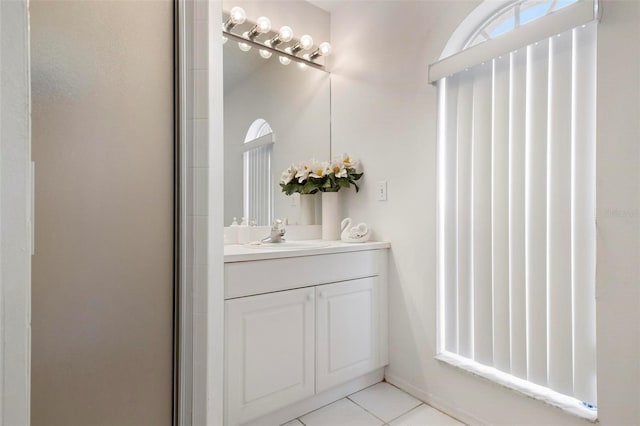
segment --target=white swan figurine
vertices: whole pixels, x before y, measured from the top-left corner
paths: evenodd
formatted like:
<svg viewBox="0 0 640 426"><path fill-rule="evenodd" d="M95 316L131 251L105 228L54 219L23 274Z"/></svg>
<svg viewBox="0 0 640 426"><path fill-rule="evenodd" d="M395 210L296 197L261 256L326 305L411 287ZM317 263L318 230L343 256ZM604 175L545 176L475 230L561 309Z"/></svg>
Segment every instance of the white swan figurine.
<svg viewBox="0 0 640 426"><path fill-rule="evenodd" d="M361 223L356 226L351 227L352 222L352 218L344 218L341 224L342 233L341 234L341 240L345 242L356 243L365 242L369 240L370 234L368 226L364 223Z"/></svg>

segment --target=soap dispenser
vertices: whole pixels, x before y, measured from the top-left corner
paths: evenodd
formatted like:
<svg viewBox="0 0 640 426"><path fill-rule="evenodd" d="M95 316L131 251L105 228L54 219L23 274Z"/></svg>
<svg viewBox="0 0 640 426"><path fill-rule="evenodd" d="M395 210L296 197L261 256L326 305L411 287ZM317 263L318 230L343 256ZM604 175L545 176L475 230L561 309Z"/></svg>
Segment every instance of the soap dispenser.
<svg viewBox="0 0 640 426"><path fill-rule="evenodd" d="M251 240L251 230L249 226L248 225L248 220L244 217L243 216L240 226L236 229L238 229L238 243L241 244L246 244L250 242Z"/></svg>
<svg viewBox="0 0 640 426"><path fill-rule="evenodd" d="M229 227L225 229L225 244L237 244L238 242L238 230L239 226L236 217L234 217L232 222L230 226Z"/></svg>

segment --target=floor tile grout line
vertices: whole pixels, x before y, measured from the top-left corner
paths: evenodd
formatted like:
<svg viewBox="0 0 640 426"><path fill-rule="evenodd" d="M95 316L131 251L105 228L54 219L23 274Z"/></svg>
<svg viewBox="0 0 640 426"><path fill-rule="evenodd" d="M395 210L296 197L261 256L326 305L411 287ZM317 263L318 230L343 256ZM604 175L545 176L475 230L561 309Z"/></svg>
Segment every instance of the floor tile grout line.
<svg viewBox="0 0 640 426"><path fill-rule="evenodd" d="M419 408L424 405L425 406L430 407L429 405L421 401L420 400L420 404L412 408L396 417L392 419L388 422L390 424L401 417Z"/></svg>
<svg viewBox="0 0 640 426"><path fill-rule="evenodd" d="M420 402L420 404L399 416L393 419L388 423L390 423L396 420L400 417L416 409L422 405L424 405L433 409L465 425L465 423L454 417L449 414L442 411L421 400L408 392L405 391L394 384L387 382L385 378L383 382L387 383L402 392L412 397Z"/></svg>
<svg viewBox="0 0 640 426"><path fill-rule="evenodd" d="M377 419L383 422L383 424L382 426L386 423L385 420L379 417L355 401L350 398L350 396L349 396L344 399L347 399L366 412L370 414L376 418Z"/></svg>
<svg viewBox="0 0 640 426"><path fill-rule="evenodd" d="M334 401L333 401L318 408L310 411L297 418L302 423L306 426L306 424L300 419L303 417L322 409L328 406L338 402L343 399L348 399L348 397L344 397Z"/></svg>
<svg viewBox="0 0 640 426"><path fill-rule="evenodd" d="M421 406L422 405L429 405L424 402L410 394L399 388L385 381L383 381L375 384L352 394L346 397L348 399L354 403L358 406L371 414L375 417L382 421L386 424L391 422ZM357 402L351 399L351 395L352 396L369 388L377 385L381 383L387 383L392 386L399 391L409 396L418 401L418 405L415 406L395 417L387 422L383 419L379 417Z"/></svg>
<svg viewBox="0 0 640 426"><path fill-rule="evenodd" d="M378 385L382 383L387 383L384 379L380 381L364 388L354 392L346 396L346 398L349 398L351 396L364 391Z"/></svg>

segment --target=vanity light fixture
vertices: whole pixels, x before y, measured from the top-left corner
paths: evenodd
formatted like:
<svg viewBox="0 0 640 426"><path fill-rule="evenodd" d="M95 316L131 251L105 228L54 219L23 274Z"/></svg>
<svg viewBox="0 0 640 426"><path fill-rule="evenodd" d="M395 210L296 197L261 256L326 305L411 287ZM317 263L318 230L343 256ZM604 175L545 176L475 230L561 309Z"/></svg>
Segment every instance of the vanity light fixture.
<svg viewBox="0 0 640 426"><path fill-rule="evenodd" d="M330 55L332 50L332 46L328 42L324 42L319 45L319 46L310 56L310 60L313 60L320 56L328 56Z"/></svg>
<svg viewBox="0 0 640 426"><path fill-rule="evenodd" d="M256 24L252 29L248 31L247 36L249 39L253 40L260 34L268 33L271 29L271 23L268 17L262 16L257 19Z"/></svg>
<svg viewBox="0 0 640 426"><path fill-rule="evenodd" d="M289 65L292 61L308 67L325 70L325 64L321 61L317 64L316 59L321 56L328 56L331 52L331 45L327 42L323 42L315 49L313 39L309 34L302 35L299 39L294 39L292 27L284 25L276 31L271 29L271 21L265 16L260 16L256 21L248 20L243 9L236 6L231 9L228 16L222 25L222 44L226 43L229 38L237 42L240 49L246 53L254 47L258 50L258 54L265 59L269 59L275 54L282 65ZM265 34L265 40L258 40L259 34ZM244 23L241 28L232 29Z"/></svg>
<svg viewBox="0 0 640 426"><path fill-rule="evenodd" d="M283 42L290 42L293 38L293 30L288 26L282 26L276 35L271 39L266 42L270 47L274 47Z"/></svg>
<svg viewBox="0 0 640 426"><path fill-rule="evenodd" d="M302 50L308 50L312 48L313 46L313 40L311 36L306 34L300 38L300 39L291 49L292 54L294 55L298 52Z"/></svg>
<svg viewBox="0 0 640 426"><path fill-rule="evenodd" d="M243 24L246 19L246 14L243 8L236 6L231 9L229 17L223 25L223 31L229 31L237 25Z"/></svg>

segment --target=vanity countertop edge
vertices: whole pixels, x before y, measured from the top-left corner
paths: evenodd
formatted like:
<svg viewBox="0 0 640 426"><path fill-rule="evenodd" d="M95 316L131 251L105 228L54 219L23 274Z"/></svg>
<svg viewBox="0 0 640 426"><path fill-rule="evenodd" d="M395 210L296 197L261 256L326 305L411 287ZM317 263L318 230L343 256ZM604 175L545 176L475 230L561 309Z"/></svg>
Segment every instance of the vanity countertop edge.
<svg viewBox="0 0 640 426"><path fill-rule="evenodd" d="M227 263L286 258L317 255L382 249L391 248L390 242L379 242L373 241L362 243L348 243L340 241L332 241L329 246L316 248L305 248L297 249L277 250L250 248L240 244L225 245L224 250L224 262Z"/></svg>

